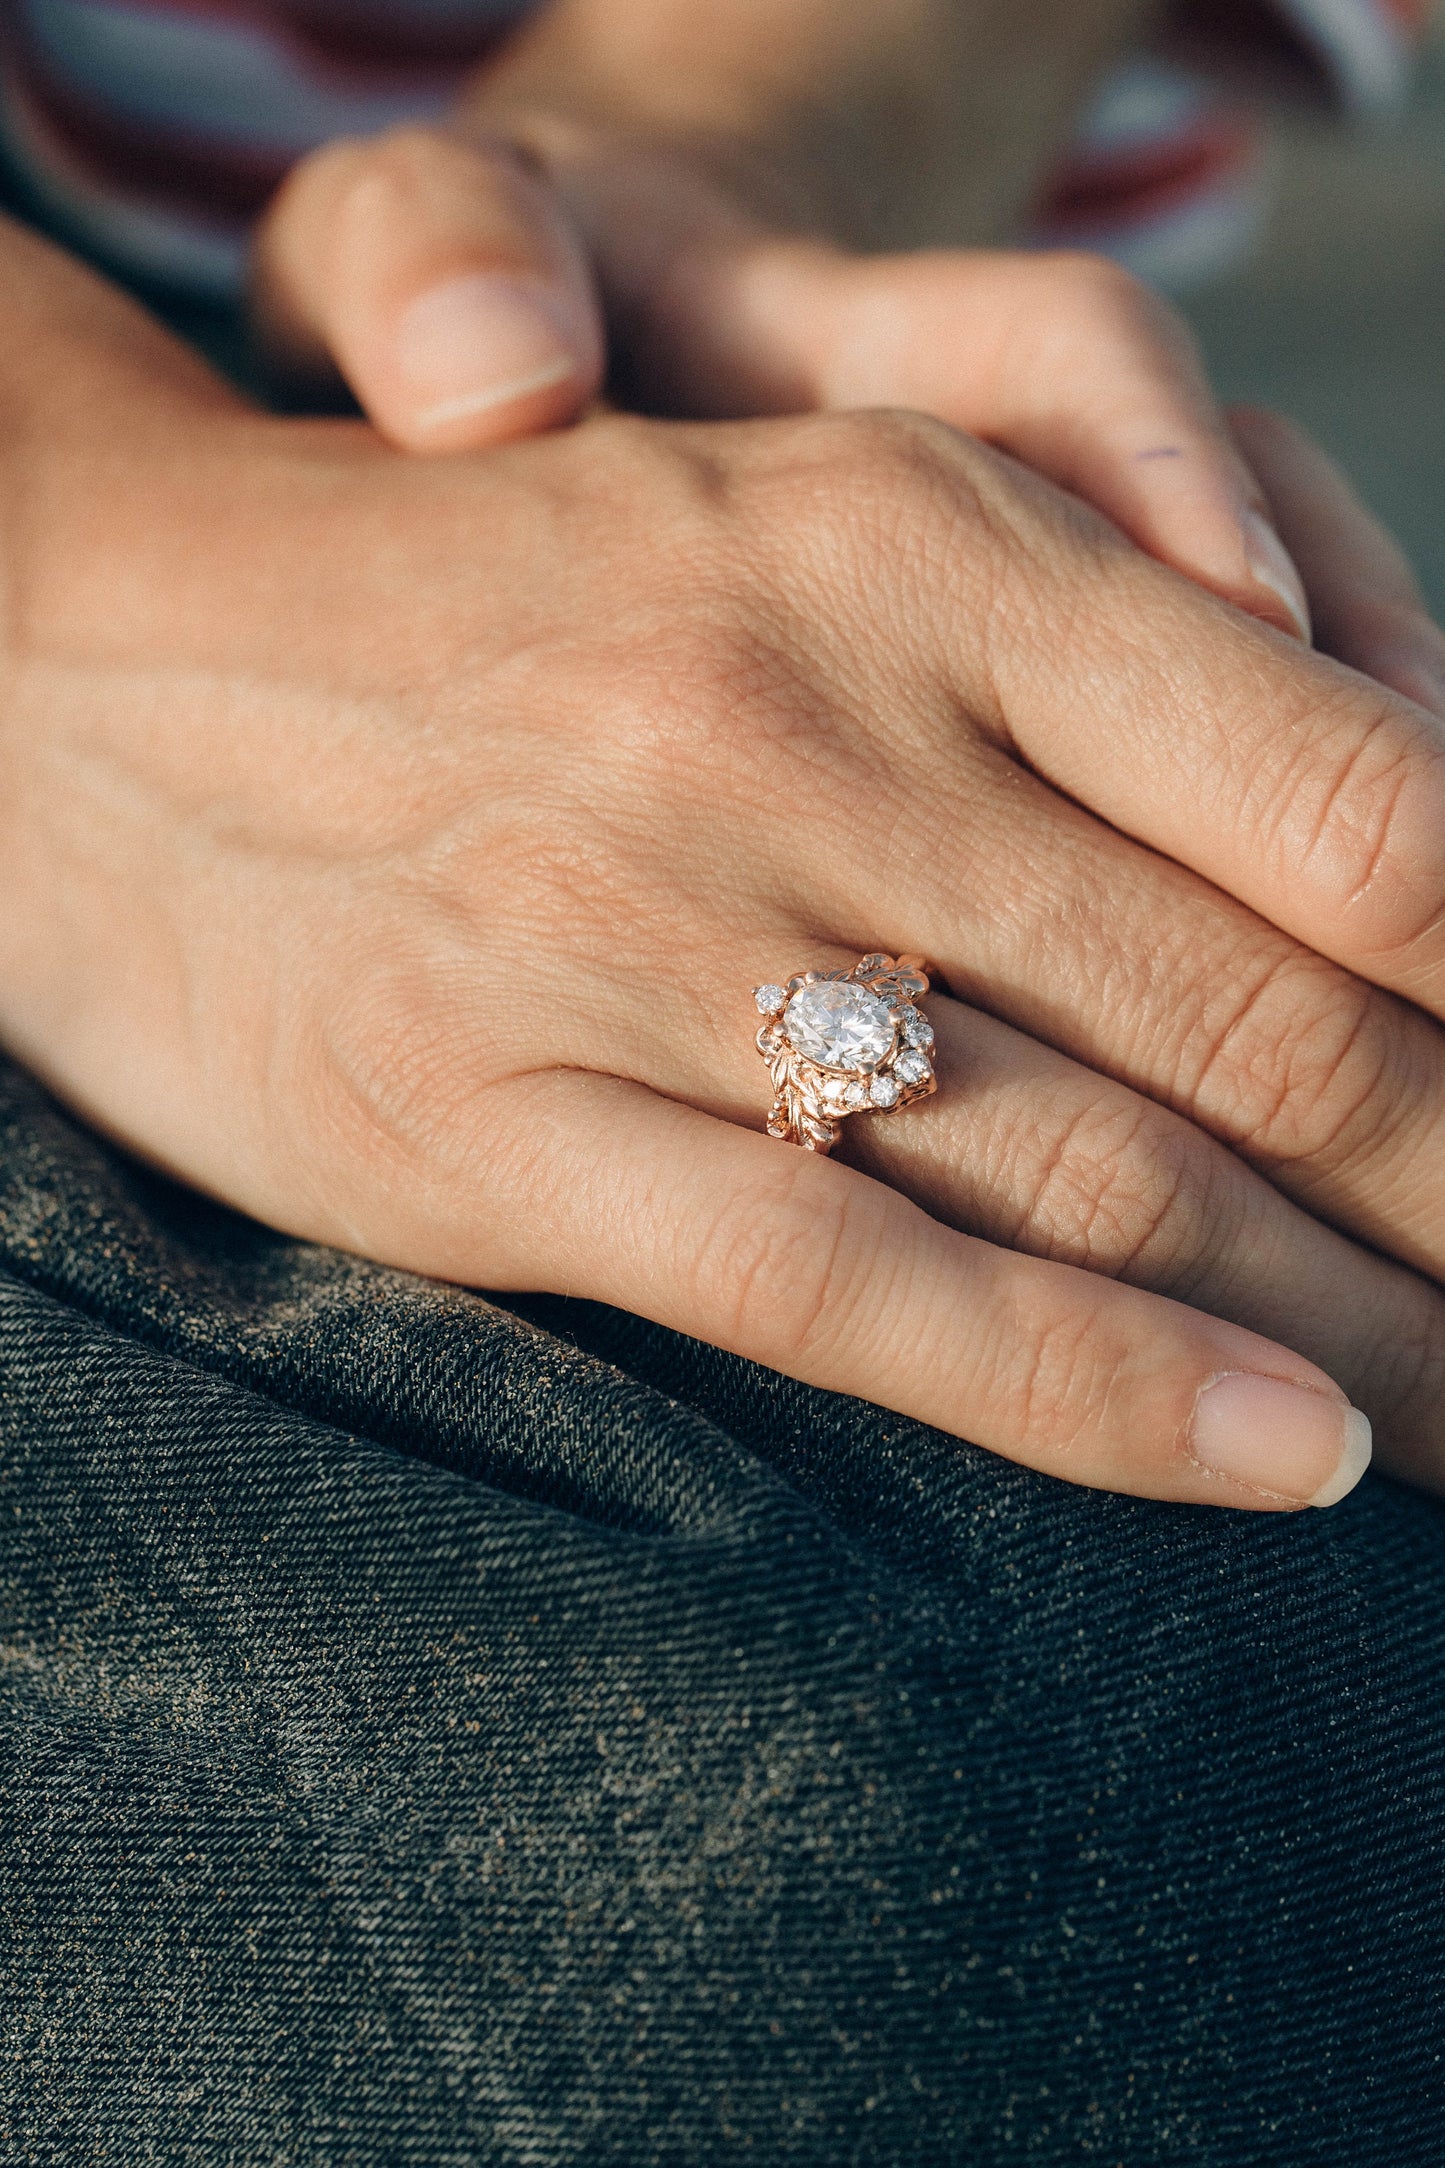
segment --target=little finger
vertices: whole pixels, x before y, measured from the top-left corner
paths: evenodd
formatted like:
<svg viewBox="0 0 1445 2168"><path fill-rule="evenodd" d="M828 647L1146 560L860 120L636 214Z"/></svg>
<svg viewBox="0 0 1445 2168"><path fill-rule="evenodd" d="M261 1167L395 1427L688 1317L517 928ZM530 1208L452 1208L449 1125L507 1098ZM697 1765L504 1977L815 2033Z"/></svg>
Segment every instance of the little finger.
<svg viewBox="0 0 1445 2168"><path fill-rule="evenodd" d="M559 1290L615 1304L829 1390L856 1394L1071 1482L1159 1498L1275 1511L1333 1503L1355 1485L1369 1458L1369 1424L1324 1373L1290 1350L1235 1325L1072 1266L1011 1252L945 1227L888 1185L621 1081L568 1071L531 1080L523 1127L494 1127L487 1218L513 1230L504 1254L476 1244L468 1277L489 1285Z"/></svg>

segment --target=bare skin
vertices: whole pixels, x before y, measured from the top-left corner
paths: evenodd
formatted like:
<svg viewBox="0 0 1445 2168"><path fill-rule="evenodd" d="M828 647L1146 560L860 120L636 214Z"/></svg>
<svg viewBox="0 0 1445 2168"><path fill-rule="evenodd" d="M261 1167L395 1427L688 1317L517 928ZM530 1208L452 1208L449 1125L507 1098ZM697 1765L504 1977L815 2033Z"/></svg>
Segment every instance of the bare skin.
<svg viewBox="0 0 1445 2168"><path fill-rule="evenodd" d="M331 145L298 166L265 221L257 253L257 308L295 364L338 368L377 427L405 449L435 454L482 448L576 419L592 403L608 367L650 410L712 418L892 404L917 407L1006 449L1100 507L1148 550L1285 630L1308 631L1300 581L1271 527L1261 487L1221 423L1186 328L1157 298L1101 261L932 246L909 254L858 254L859 242L988 237L995 223L978 211L944 217L934 201L945 186L986 196L1034 185L1097 73L1153 11L1130 0L1031 0L1010 8L945 0L728 0L700 22L680 0L564 0L538 14L469 88L451 125ZM858 192L897 199L887 217L862 215Z"/></svg>
<svg viewBox="0 0 1445 2168"><path fill-rule="evenodd" d="M100 283L16 233L3 244L16 332L5 357L6 615L0 845L12 902L0 932L0 1009L9 1043L112 1135L279 1227L474 1285L562 1288L621 1304L836 1389L861 1393L1074 1480L1172 1497L1281 1510L1326 1490L1349 1446L1346 1394L1375 1417L1387 1465L1439 1481L1445 1188L1429 1176L1445 1104L1436 1010L1444 998L1445 763L1435 718L1203 593L1010 460L921 417L826 417L684 428L608 417L478 459L399 457L360 424L285 424L251 413ZM935 1003L943 1090L924 1112L874 1124L849 1165L817 1161L758 1134L769 1092L752 1044L751 983L883 942L936 956L952 992ZM1200 1413L1216 1381L1264 1380L1275 1413L1221 1441ZM1414 618L1383 580L1330 606Z"/></svg>
<svg viewBox="0 0 1445 2168"><path fill-rule="evenodd" d="M1010 238L1080 104L1109 60L1133 44L1161 11L1159 0L833 0L733 0L700 13L688 0L644 0L623 9L610 0L563 0L541 12L478 82L471 108L490 115L564 116L590 135L688 145L712 141L726 159L738 153L835 238L864 249L894 249L950 243L997 244Z"/></svg>
<svg viewBox="0 0 1445 2168"><path fill-rule="evenodd" d="M563 1288L621 1304L841 1391L858 1392L1076 1481L1274 1511L1333 1496L1362 1464L1351 1398L1375 1419L1386 1465L1444 1488L1445 1188L1429 1175L1444 1116L1442 648L1397 557L1312 449L1266 417L1224 427L1174 319L1106 266L964 253L854 258L846 202L811 226L781 205L829 199L829 171L796 102L825 27L810 4L744 87L722 53L707 112L618 116L620 88L665 80L622 59L679 18L658 0L611 50L606 7L558 7L452 128L324 150L282 191L260 258L271 314L343 367L380 429L256 415L102 284L13 230L0 241L14 333L0 366L7 411L0 849L13 906L0 924L0 1021L11 1044L91 1117L141 1153L281 1227L474 1285ZM769 1142L749 984L883 944L937 957L940 1097L907 1119L855 1121L844 1165ZM437 292L499 277L540 309L564 363L545 388L461 412L415 378L417 320L467 357ZM682 427L583 413L610 333L598 295L626 316L633 359L697 413L812 415ZM912 8L903 77L932 82L941 12ZM1265 514L1300 556L1334 662L1301 649L1304 591ZM527 103L527 66L570 93ZM840 413L872 400L943 416Z"/></svg>

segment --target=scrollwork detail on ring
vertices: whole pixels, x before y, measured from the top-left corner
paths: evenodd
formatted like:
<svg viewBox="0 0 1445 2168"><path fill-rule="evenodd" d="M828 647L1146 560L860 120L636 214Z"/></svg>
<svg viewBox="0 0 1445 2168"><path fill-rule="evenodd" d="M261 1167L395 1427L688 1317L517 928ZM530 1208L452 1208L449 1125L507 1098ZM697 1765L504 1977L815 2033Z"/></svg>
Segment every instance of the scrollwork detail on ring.
<svg viewBox="0 0 1445 2168"><path fill-rule="evenodd" d="M774 1082L774 1098L767 1124L769 1134L824 1155L837 1143L842 1121L855 1112L892 1113L920 1102L938 1088L932 1064L933 1028L917 1003L930 989L930 977L921 957L893 957L875 950L849 968L802 972L782 984L770 983L754 988L755 1003L766 1019L755 1040ZM830 998L825 989L841 990Z"/></svg>

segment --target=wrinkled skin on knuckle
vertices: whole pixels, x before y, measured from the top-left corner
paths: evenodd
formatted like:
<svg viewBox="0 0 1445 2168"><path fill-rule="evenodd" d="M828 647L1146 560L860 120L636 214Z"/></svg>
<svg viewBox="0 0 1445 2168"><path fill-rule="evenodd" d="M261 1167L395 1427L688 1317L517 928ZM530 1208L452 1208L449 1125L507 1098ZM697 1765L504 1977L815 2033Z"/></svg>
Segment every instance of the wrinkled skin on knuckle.
<svg viewBox="0 0 1445 2168"><path fill-rule="evenodd" d="M1319 905L1354 954L1374 966L1407 965L1439 926L1445 907L1445 750L1437 725L1402 700L1374 689L1343 691L1333 711L1318 706L1301 731L1300 767L1281 782L1274 819L1276 854L1307 881Z"/></svg>
<svg viewBox="0 0 1445 2168"><path fill-rule="evenodd" d="M521 708L532 727L574 763L579 744L599 772L628 770L663 790L715 795L724 809L751 794L760 815L831 792L839 804L857 779L887 780L905 746L953 742L960 704L953 687L939 684L936 629L966 611L969 623L993 623L979 596L995 575L994 554L975 533L969 549L954 549L957 489L939 481L937 454L917 447L938 426L911 419L824 417L792 422L653 430L624 420L585 425L587 489L551 445L530 445L490 470L519 605L494 621L469 610L454 571L423 591L426 608L409 643L424 672L385 690L419 710L419 729L467 687L470 710ZM472 501L451 473L429 479L450 564L467 562ZM882 434L892 449L854 460L854 445ZM560 545L566 592L556 594Z"/></svg>
<svg viewBox="0 0 1445 2168"><path fill-rule="evenodd" d="M1111 614L1132 622L1131 592L1158 622L1157 577L1116 528L1087 505L993 447L926 416L879 410L829 419L852 430L829 469L813 553L795 551L795 566L806 576L803 603L835 649L882 658L906 713L903 735L935 756L952 757L962 728L1011 741L1009 686L1020 692L1040 676L1039 649L1067 646L1076 619L1096 646L1100 635L1101 584L1112 586Z"/></svg>
<svg viewBox="0 0 1445 2168"><path fill-rule="evenodd" d="M823 667L857 707L878 699L881 677L896 707L935 707L941 627L962 619L984 639L997 584L1018 550L1011 481L1001 457L939 422L905 411L880 410L818 416L785 426L748 478L743 519L752 562L787 603L795 636L815 667Z"/></svg>
<svg viewBox="0 0 1445 2168"><path fill-rule="evenodd" d="M770 1183L713 1202L705 1230L679 1262L704 1313L716 1316L724 1343L747 1350L774 1368L804 1375L815 1370L855 1317L868 1251L858 1240L857 1207L848 1192L818 1179L819 1167L800 1151L779 1146L780 1165Z"/></svg>
<svg viewBox="0 0 1445 2168"><path fill-rule="evenodd" d="M1389 1129L1404 1036L1402 1013L1388 997L1305 950L1276 953L1261 970L1223 977L1229 998L1212 997L1211 1010L1194 1031L1187 1093L1202 1120L1234 1137L1254 1163L1320 1176L1346 1164L1359 1148L1377 1148Z"/></svg>
<svg viewBox="0 0 1445 2168"><path fill-rule="evenodd" d="M589 503L569 524L584 573L570 637L559 641L549 621L530 652L547 698L586 741L655 772L665 788L670 774L737 797L760 786L756 765L782 755L807 763L814 786L829 767L828 737L858 706L877 712L881 684L900 661L885 631L848 654L830 632L838 577L818 564L817 531L830 523L816 486L819 458L798 448L811 423L739 424L705 434L685 427L650 433L610 422L596 439ZM513 681L522 665L509 653L500 662Z"/></svg>
<svg viewBox="0 0 1445 2168"><path fill-rule="evenodd" d="M1160 1291L1170 1291L1192 1277L1200 1258L1225 1254L1237 1230L1238 1202L1222 1151L1174 1117L1146 1103L1122 1104L1111 1100L1079 1111L1060 1126L1021 1126L1013 1138L1000 1192L1009 1202L994 1236L1019 1249Z"/></svg>

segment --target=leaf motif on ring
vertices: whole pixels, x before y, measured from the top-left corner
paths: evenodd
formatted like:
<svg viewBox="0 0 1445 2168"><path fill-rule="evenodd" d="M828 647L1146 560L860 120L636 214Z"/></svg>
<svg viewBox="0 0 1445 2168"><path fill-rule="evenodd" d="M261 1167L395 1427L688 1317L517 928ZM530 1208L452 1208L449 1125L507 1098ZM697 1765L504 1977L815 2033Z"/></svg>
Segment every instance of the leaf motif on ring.
<svg viewBox="0 0 1445 2168"><path fill-rule="evenodd" d="M774 1083L774 1101L766 1123L770 1134L823 1154L837 1141L841 1120L856 1112L886 1113L901 1110L931 1095L938 1088L930 1057L934 1034L925 1014L913 1004L930 989L927 968L916 956L894 958L872 951L852 968L794 974L786 983L787 1000L755 1036ZM848 1002L811 1000L799 1028L811 1042L808 1055L789 1036L788 1013L795 998L807 989L852 982L873 998L871 1014ZM763 1006L778 984L770 980L760 992ZM813 1058L820 1045L830 1065Z"/></svg>

